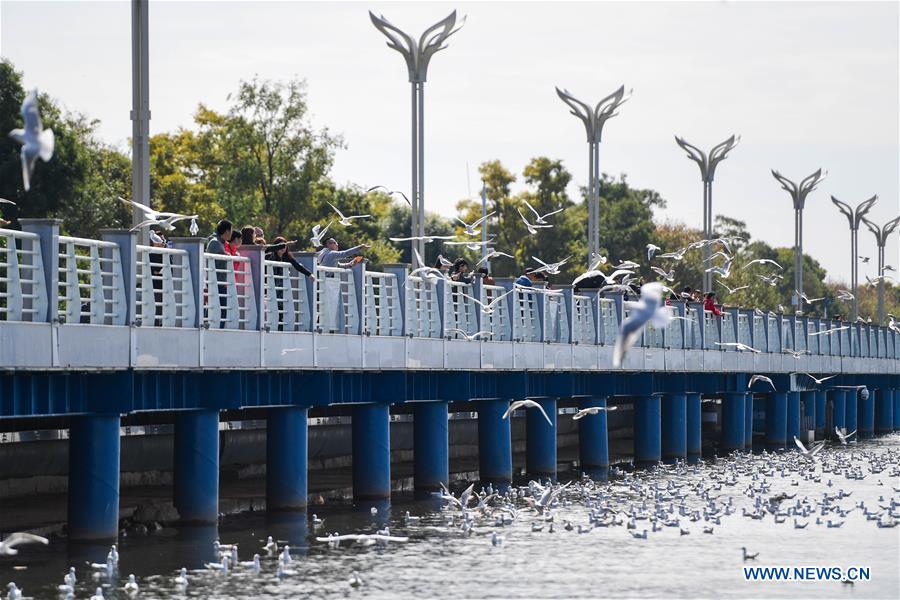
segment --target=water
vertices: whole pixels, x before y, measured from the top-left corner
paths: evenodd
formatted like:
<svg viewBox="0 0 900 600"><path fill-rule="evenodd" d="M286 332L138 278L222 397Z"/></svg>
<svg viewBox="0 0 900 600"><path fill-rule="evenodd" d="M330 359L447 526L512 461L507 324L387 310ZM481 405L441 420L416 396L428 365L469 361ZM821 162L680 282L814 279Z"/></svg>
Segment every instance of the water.
<svg viewBox="0 0 900 600"><path fill-rule="evenodd" d="M809 515L807 529L793 529L793 517L778 525L767 511L761 521L742 516L743 509L753 510L755 501L747 492L749 485L771 484L763 499L782 493L797 496L780 504L783 510L808 496L811 506L841 489L852 495L832 503L849 510L861 500L873 510L900 498L900 436L894 435L853 448L831 447L821 452L813 470L795 453L767 457L759 455L659 472L641 472L582 491L578 480L558 495L566 503L552 509L554 532L550 533L548 523L517 499L518 517L510 525L496 526L494 518L476 519L471 536L461 532L459 510L441 509L439 500L383 502L374 516L369 505L315 507L315 513L326 521L320 528L308 524L312 514L246 515L224 519L218 528L170 528L147 536L121 539L119 577L111 586L103 579L105 597L127 598L122 588L130 572L136 574L143 598L297 598L533 597L559 598L598 597L900 597L900 528L879 528L856 507L846 517ZM627 511L645 500L650 513L655 505L648 497L657 483L664 490L670 481L679 484L689 510L701 509L705 502L697 495L704 487L720 508L731 498L735 514L721 517L720 525L680 517L680 526L649 533L647 539L635 539L624 525L595 528L586 534L565 530L564 522L585 526L589 523L587 501L603 493L612 505ZM29 597L58 598L56 587L71 564L78 569L77 597L89 598L98 584L90 580L84 561L104 562L108 548L57 544L47 547L26 545L19 556L0 558L0 582L15 580ZM744 582L742 566L868 566L872 579L852 586L838 582ZM203 563L213 559L212 542L218 537L225 543L238 543L241 560L250 560L255 551L264 556L260 574L239 567L225 576L203 570ZM387 525L394 536L409 536L410 542L367 546L345 543L336 549L313 539L328 532L373 533ZM276 576L276 558L267 558L261 548L267 535L290 542L294 559L289 567L295 574L279 580ZM183 593L172 581L181 566L189 568L189 585ZM775 463L790 466L786 474L752 475ZM848 466L862 468L865 480L848 480L841 471ZM741 545L760 555L755 561L743 561ZM363 584L353 588L349 582L352 571L358 572ZM826 528L827 519L846 521L841 528ZM650 520L636 520L638 532L652 527ZM412 524L405 519L406 510L422 519ZM502 545L492 545L492 532L502 535ZM532 532L532 523L543 523L543 531ZM713 535L702 533L703 526L713 526ZM26 565L28 570L14 571L12 565ZM882 472L870 473L873 464Z"/></svg>

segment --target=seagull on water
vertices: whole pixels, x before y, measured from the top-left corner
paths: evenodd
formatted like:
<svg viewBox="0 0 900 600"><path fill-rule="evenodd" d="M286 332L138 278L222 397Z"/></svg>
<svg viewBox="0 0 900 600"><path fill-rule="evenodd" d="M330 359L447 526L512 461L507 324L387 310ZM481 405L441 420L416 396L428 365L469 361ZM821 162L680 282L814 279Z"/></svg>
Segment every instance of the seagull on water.
<svg viewBox="0 0 900 600"><path fill-rule="evenodd" d="M652 323L655 328L663 329L673 318L672 308L665 306L662 302L663 285L658 282L653 282L642 285L641 290L641 296L639 301L625 303L631 310L630 316L623 321L615 344L613 358L613 367L620 367L624 356L637 340L647 323Z"/></svg>
<svg viewBox="0 0 900 600"><path fill-rule="evenodd" d="M91 596L90 600L105 600L103 593L103 591L101 587L97 587L93 596Z"/></svg>
<svg viewBox="0 0 900 600"><path fill-rule="evenodd" d="M742 547L742 553L744 562L745 561L749 560L753 560L757 558L759 554L758 552L752 554L748 553L746 547Z"/></svg>
<svg viewBox="0 0 900 600"><path fill-rule="evenodd" d="M593 406L595 407L590 407L580 410L573 415L573 420L579 420L586 416L591 415L595 415L601 412L609 412L617 410L617 406L608 407L598 406Z"/></svg>
<svg viewBox="0 0 900 600"><path fill-rule="evenodd" d="M41 543L45 545L49 544L49 540L41 536L23 532L16 532L9 535L4 539L0 541L0 556L10 556L18 554L19 550L15 546L28 543Z"/></svg>
<svg viewBox="0 0 900 600"><path fill-rule="evenodd" d="M38 97L37 89L33 89L26 97L21 106L21 112L25 127L14 129L9 132L9 137L22 145L20 153L24 188L26 192L30 190L30 185L38 156L46 163L53 157L55 142L55 138L52 129L43 129L38 107Z"/></svg>
<svg viewBox="0 0 900 600"><path fill-rule="evenodd" d="M185 567L182 567L178 576L173 579L173 582L176 587L185 587L188 585L187 570Z"/></svg>
<svg viewBox="0 0 900 600"><path fill-rule="evenodd" d="M125 584L124 589L125 592L130 595L136 595L139 591L139 587L135 579L134 574L129 574L127 583Z"/></svg>
<svg viewBox="0 0 900 600"><path fill-rule="evenodd" d="M529 399L519 400L512 402L502 417L502 419L506 419L515 411L521 408L537 408L541 413L550 426L554 425L553 424L543 407L538 403Z"/></svg>

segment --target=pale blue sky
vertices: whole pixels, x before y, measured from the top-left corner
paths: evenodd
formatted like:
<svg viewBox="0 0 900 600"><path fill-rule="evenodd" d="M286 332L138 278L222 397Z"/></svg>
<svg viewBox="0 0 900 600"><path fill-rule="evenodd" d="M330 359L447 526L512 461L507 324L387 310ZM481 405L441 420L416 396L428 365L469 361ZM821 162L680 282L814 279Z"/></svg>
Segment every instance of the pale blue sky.
<svg viewBox="0 0 900 600"><path fill-rule="evenodd" d="M416 34L454 8L469 17L465 26L432 61L426 91L426 201L428 208L450 216L456 201L468 195L466 168L468 163L473 195L479 188L476 166L496 157L518 173L530 157L541 154L563 159L574 175L572 194L587 178L587 151L582 127L554 94L556 84L593 103L623 83L635 89L633 97L605 128L600 160L603 172L627 173L631 184L658 189L669 204L660 216L700 225L702 205L698 170L672 141L675 133L706 149L734 132L742 135L742 143L718 169L714 192L714 210L747 221L753 235L776 245L793 245L791 201L768 172L773 167L798 180L822 165L831 175L807 201L805 247L837 278L849 275L849 235L846 222L829 200L830 193L853 205L877 192L881 199L871 215L880 223L899 213L898 88L898 3L747 2L657 3L456 3L155 2L150 5L151 133L187 126L199 101L221 110L240 79L306 77L314 121L344 135L348 148L339 152L333 174L337 181L409 189L409 86L401 56L388 49L368 19L368 8ZM0 1L0 53L25 72L26 86L37 86L71 108L101 119L101 137L124 148L130 135L130 4L126 2L10 2ZM873 237L861 232L861 253L875 257ZM888 262L900 267L896 233L889 244ZM860 274L874 274L874 262L860 267Z"/></svg>

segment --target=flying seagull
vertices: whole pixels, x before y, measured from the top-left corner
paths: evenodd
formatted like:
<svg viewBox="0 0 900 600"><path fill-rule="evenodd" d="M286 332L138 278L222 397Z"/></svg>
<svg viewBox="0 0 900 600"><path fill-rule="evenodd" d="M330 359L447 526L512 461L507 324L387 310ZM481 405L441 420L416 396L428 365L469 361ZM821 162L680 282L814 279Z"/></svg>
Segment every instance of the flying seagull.
<svg viewBox="0 0 900 600"><path fill-rule="evenodd" d="M332 220L322 229L321 224L317 224L312 227L312 236L310 239L311 244L315 247L318 247L323 245L322 239L327 232L334 220Z"/></svg>
<svg viewBox="0 0 900 600"><path fill-rule="evenodd" d="M809 333L809 336L816 336L820 335L833 333L849 329L849 326L842 326L844 327L839 327L826 330Z"/></svg>
<svg viewBox="0 0 900 600"><path fill-rule="evenodd" d="M842 445L847 445L850 438L856 434L857 430L853 430L852 432L846 434L842 434L839 428L835 426L835 432Z"/></svg>
<svg viewBox="0 0 900 600"><path fill-rule="evenodd" d="M415 236L400 238L389 238L389 240L395 242L418 241L422 241L425 243L430 243L436 240L452 240L456 238L456 236L423 235L425 236Z"/></svg>
<svg viewBox="0 0 900 600"><path fill-rule="evenodd" d="M541 413L550 426L553 424L543 407L538 403L529 399L513 401L501 418L506 419L516 410L520 408L537 408Z"/></svg>
<svg viewBox="0 0 900 600"><path fill-rule="evenodd" d="M568 256L561 261L554 263L546 263L538 258L533 256L532 258L543 266L533 270L532 272L540 272L545 271L549 274L554 275L559 273L560 267L568 261L571 256Z"/></svg>
<svg viewBox="0 0 900 600"><path fill-rule="evenodd" d="M721 286L725 288L728 293L735 293L745 289L749 289L748 285L741 286L733 288L728 287L725 283L718 279L715 281L721 285Z"/></svg>
<svg viewBox="0 0 900 600"><path fill-rule="evenodd" d="M646 244L647 256L649 262L653 257L657 251L661 250L661 248L651 243Z"/></svg>
<svg viewBox="0 0 900 600"><path fill-rule="evenodd" d="M456 217L456 220L460 222L464 226L466 234L474 236L479 234L481 230L476 230L475 228L485 221L488 218L494 215L496 213L492 212L475 221L471 224L468 224L460 218Z"/></svg>
<svg viewBox="0 0 900 600"><path fill-rule="evenodd" d="M18 550L16 546L27 543L41 543L45 545L50 544L47 538L29 533L21 532L16 532L9 535L4 539L0 541L0 556L10 556L18 554Z"/></svg>
<svg viewBox="0 0 900 600"><path fill-rule="evenodd" d="M332 203L328 202L326 203L336 212L339 217L339 223L344 226L348 226L352 225L352 220L355 219L368 218L371 216L367 214L363 215L358 215L346 216L336 207Z"/></svg>
<svg viewBox="0 0 900 600"><path fill-rule="evenodd" d="M814 457L824 446L826 442L822 442L816 445L809 449L795 436L793 436L794 442L798 447L802 455L808 458Z"/></svg>
<svg viewBox="0 0 900 600"><path fill-rule="evenodd" d="M817 379L817 378L808 373L801 373L801 374L806 376L813 380L814 381L816 385L820 385L826 381L836 377L836 375L828 376L821 379Z"/></svg>
<svg viewBox="0 0 900 600"><path fill-rule="evenodd" d="M518 206L516 209L518 213L525 225L529 233L533 235L537 234L537 230L540 228L549 228L553 226L549 224L531 224L522 213Z"/></svg>
<svg viewBox="0 0 900 600"><path fill-rule="evenodd" d="M54 154L55 138L52 129L43 129L38 107L37 89L33 89L26 97L21 106L21 112L24 123L24 128L11 130L8 136L23 146L20 152L24 190L28 192L30 188L30 183L38 156L42 161L48 162Z"/></svg>
<svg viewBox="0 0 900 600"><path fill-rule="evenodd" d="M773 391L776 390L774 384L770 378L766 376L755 374L751 378L748 384L748 388L753 386L757 381L761 381L767 383L771 386Z"/></svg>
<svg viewBox="0 0 900 600"><path fill-rule="evenodd" d="M662 302L663 285L658 282L650 282L642 286L640 300L630 304L631 312L628 318L623 321L615 343L613 358L613 367L620 367L624 356L635 343L648 322L657 328L664 328L673 318L671 308L665 306Z"/></svg>
<svg viewBox="0 0 900 600"><path fill-rule="evenodd" d="M515 257L506 253L497 251L496 250L492 250L476 263L476 266L479 266L484 263L494 258L502 257L506 257L514 259Z"/></svg>
<svg viewBox="0 0 900 600"><path fill-rule="evenodd" d="M747 351L754 353L761 353L761 351L744 344L736 342L715 342L715 344L720 346L727 347L733 347L738 350Z"/></svg>
<svg viewBox="0 0 900 600"><path fill-rule="evenodd" d="M594 406L595 407L590 407L580 410L573 415L573 420L579 420L586 416L591 415L595 415L601 412L611 412L617 410L617 406L608 407Z"/></svg>
<svg viewBox="0 0 900 600"><path fill-rule="evenodd" d="M769 259L762 258L760 259L755 259L746 264L743 268L746 268L754 264L771 264L778 268L778 269L783 270L783 268L780 264L773 260Z"/></svg>
<svg viewBox="0 0 900 600"><path fill-rule="evenodd" d="M454 332L458 333L468 341L476 341L480 337L489 337L493 335L493 333L488 331L479 331L475 333L470 335L466 331L456 328L449 328L445 330L448 332Z"/></svg>
<svg viewBox="0 0 900 600"><path fill-rule="evenodd" d="M532 211L536 218L535 223L541 225L547 225L546 218L553 215L563 211L563 208L547 213L543 215L539 214L537 210L529 203L525 200L524 202L528 208Z"/></svg>
<svg viewBox="0 0 900 600"><path fill-rule="evenodd" d="M399 194L411 207L411 203L406 195L402 191L398 191L390 190L386 187L381 185L377 185L371 187L366 190L366 193L369 193L378 189L384 190L386 194L390 195Z"/></svg>

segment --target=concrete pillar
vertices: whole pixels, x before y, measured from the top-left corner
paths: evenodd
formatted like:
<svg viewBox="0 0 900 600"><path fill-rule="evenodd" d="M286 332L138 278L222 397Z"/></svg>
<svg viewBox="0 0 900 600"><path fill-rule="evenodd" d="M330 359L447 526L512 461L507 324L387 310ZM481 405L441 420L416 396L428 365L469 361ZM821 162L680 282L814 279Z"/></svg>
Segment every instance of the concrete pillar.
<svg viewBox="0 0 900 600"><path fill-rule="evenodd" d="M555 481L557 472L557 402L555 398L541 398L534 400L540 404L549 418L552 424L548 424L542 413L537 408L529 408L526 412L526 471L529 477L542 479L549 478Z"/></svg>
<svg viewBox="0 0 900 600"><path fill-rule="evenodd" d="M687 452L689 459L698 459L702 454L702 428L701 405L701 394L697 393L687 393L686 398L687 447Z"/></svg>
<svg viewBox="0 0 900 600"><path fill-rule="evenodd" d="M510 484L512 480L512 461L510 420L501 418L509 406L509 400L501 399L478 401L479 476L483 483Z"/></svg>
<svg viewBox="0 0 900 600"><path fill-rule="evenodd" d="M449 441L448 418L448 402L419 402L413 404L414 422L414 484L416 492L430 493L441 489L441 484L449 485Z"/></svg>
<svg viewBox="0 0 900 600"><path fill-rule="evenodd" d="M634 464L658 463L661 459L661 401L659 395L652 395L635 398L634 403L634 419L633 423L634 437Z"/></svg>
<svg viewBox="0 0 900 600"><path fill-rule="evenodd" d="M800 438L801 419L800 404L800 391L792 391L787 393L787 443L789 447L793 444L793 437Z"/></svg>
<svg viewBox="0 0 900 600"><path fill-rule="evenodd" d="M744 449L745 445L746 397L746 392L732 392L726 394L722 404L722 427L720 445L720 449L725 453Z"/></svg>
<svg viewBox="0 0 900 600"><path fill-rule="evenodd" d="M120 416L116 415L89 415L72 417L70 422L68 496L68 536L70 540L77 541L117 539L118 530L119 502L120 432Z"/></svg>
<svg viewBox="0 0 900 600"><path fill-rule="evenodd" d="M880 434L892 433L893 429L893 395L891 390L882 388L875 391L874 420L875 418L875 433Z"/></svg>
<svg viewBox="0 0 900 600"><path fill-rule="evenodd" d="M174 504L181 521L191 523L216 523L218 518L219 482L219 415L217 410L188 410L177 413L175 419L174 452Z"/></svg>
<svg viewBox="0 0 900 600"><path fill-rule="evenodd" d="M786 448L788 444L787 433L788 409L788 394L783 392L772 392L767 395L766 411L765 415L766 423L766 447L770 450L782 450Z"/></svg>
<svg viewBox="0 0 900 600"><path fill-rule="evenodd" d="M848 433L856 431L858 434L858 403L859 391L855 389L850 389L845 391L845 427ZM859 435L854 439L858 439Z"/></svg>
<svg viewBox="0 0 900 600"><path fill-rule="evenodd" d="M801 421L801 433L800 438L806 445L808 441L808 432L815 429L816 413L816 391L801 391L802 413L803 417Z"/></svg>
<svg viewBox="0 0 900 600"><path fill-rule="evenodd" d="M895 431L900 430L900 390L896 389L892 389L893 407L893 428Z"/></svg>
<svg viewBox="0 0 900 600"><path fill-rule="evenodd" d="M834 389L829 391L832 402L832 427L843 428L846 426L846 391L842 389ZM835 438L833 430L827 433L826 437Z"/></svg>
<svg viewBox="0 0 900 600"><path fill-rule="evenodd" d="M391 494L390 453L390 423L389 406L385 404L353 404L352 409L352 476L354 500L370 500L389 499Z"/></svg>
<svg viewBox="0 0 900 600"><path fill-rule="evenodd" d="M579 454L582 471L589 476L597 479L604 480L608 479L609 464L607 411L599 411L596 415L588 415L578 421L579 437ZM583 398L579 403L579 409L607 406L607 398L602 397Z"/></svg>
<svg viewBox="0 0 900 600"><path fill-rule="evenodd" d="M817 390L815 393L815 427L817 439L821 439L825 434L826 420L827 390Z"/></svg>
<svg viewBox="0 0 900 600"><path fill-rule="evenodd" d="M677 459L686 459L688 450L687 429L687 397L684 393L666 395L662 400L661 414L662 418L661 452L663 460L673 462Z"/></svg>
<svg viewBox="0 0 900 600"><path fill-rule="evenodd" d="M860 388L858 395L858 400L857 404L858 414L858 424L859 432L858 437L861 439L869 439L874 437L874 427L875 421L874 417L875 411L875 397L874 390L870 390L866 388Z"/></svg>
<svg viewBox="0 0 900 600"><path fill-rule="evenodd" d="M745 449L750 452L752 452L753 446L753 424L754 402L754 397L752 393L748 392L745 398L745 414L744 435Z"/></svg>
<svg viewBox="0 0 900 600"><path fill-rule="evenodd" d="M268 511L301 509L307 507L308 487L308 434L307 409L302 407L287 406L268 409L267 422L267 444L266 505Z"/></svg>

